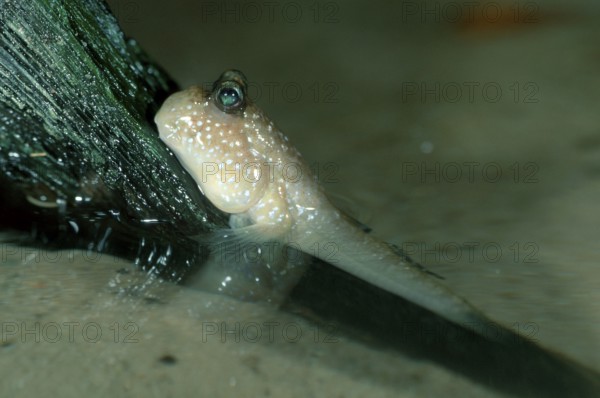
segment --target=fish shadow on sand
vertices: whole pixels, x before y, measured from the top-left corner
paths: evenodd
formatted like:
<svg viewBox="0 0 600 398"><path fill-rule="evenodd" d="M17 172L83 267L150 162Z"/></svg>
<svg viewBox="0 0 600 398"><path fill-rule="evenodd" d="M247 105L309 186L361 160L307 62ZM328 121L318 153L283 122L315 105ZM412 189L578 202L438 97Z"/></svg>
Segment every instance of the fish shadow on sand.
<svg viewBox="0 0 600 398"><path fill-rule="evenodd" d="M432 362L466 377L479 384L502 393L523 397L600 397L600 374L559 354L540 347L526 337L498 324L459 326L408 301L372 286L357 278L325 263L315 260L294 290L284 306L285 310L303 315L316 322L335 322L346 336L377 348L392 350L413 358Z"/></svg>

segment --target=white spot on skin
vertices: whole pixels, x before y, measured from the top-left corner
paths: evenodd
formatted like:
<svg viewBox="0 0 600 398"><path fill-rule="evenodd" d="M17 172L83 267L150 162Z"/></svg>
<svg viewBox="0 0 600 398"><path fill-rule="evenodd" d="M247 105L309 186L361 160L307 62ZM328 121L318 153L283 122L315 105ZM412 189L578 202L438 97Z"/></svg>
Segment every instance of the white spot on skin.
<svg viewBox="0 0 600 398"><path fill-rule="evenodd" d="M180 118L180 121L189 125L190 127L192 124L191 117L189 116L184 116Z"/></svg>

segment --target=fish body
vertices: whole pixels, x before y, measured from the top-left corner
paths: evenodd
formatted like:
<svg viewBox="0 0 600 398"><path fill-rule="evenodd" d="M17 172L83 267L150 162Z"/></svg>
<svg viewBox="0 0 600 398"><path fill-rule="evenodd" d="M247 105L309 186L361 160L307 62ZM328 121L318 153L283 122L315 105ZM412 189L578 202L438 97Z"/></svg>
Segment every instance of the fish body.
<svg viewBox="0 0 600 398"><path fill-rule="evenodd" d="M205 196L219 209L230 214L231 229L222 233L222 238L245 243L280 242L299 251L313 255L380 288L409 300L456 323L464 324L485 321L485 317L478 310L435 280L431 275L400 257L388 244L377 239L360 228L330 202L302 156L289 140L263 112L248 99L246 79L240 71L231 70L224 73L215 83L211 91L195 86L174 94L165 101L155 118L160 137L171 150L194 179Z"/></svg>

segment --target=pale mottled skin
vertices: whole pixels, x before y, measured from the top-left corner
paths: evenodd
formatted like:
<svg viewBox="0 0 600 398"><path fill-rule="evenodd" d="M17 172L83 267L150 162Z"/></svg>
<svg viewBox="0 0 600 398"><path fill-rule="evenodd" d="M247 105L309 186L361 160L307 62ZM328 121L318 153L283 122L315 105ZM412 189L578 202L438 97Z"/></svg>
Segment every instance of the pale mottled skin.
<svg viewBox="0 0 600 398"><path fill-rule="evenodd" d="M256 105L245 99L246 103L238 112L227 113L218 106L218 81L212 93L196 86L168 97L155 119L162 139L171 149L198 184L201 190L216 207L232 215L230 222L237 240L254 241L279 240L310 254L315 255L344 270L381 288L410 300L457 323L480 322L485 319L476 309L441 285L426 273L403 260L384 243L362 231L330 203L298 151ZM330 244L335 244L336 251L318 249ZM217 171L237 170L227 176ZM244 85L243 75L238 80Z"/></svg>
<svg viewBox="0 0 600 398"><path fill-rule="evenodd" d="M296 149L288 143L287 138L253 105L247 107L243 117L222 112L207 98L209 94L199 87L192 87L169 97L156 117L162 139L176 154L180 161L195 179L202 191L214 205L224 212L247 216L255 223L263 227L263 232L275 237L283 235L298 223L293 220L316 216L320 197L317 184L308 177L310 172ZM298 170L303 170L300 182L291 182ZM311 186L308 190L306 184Z"/></svg>

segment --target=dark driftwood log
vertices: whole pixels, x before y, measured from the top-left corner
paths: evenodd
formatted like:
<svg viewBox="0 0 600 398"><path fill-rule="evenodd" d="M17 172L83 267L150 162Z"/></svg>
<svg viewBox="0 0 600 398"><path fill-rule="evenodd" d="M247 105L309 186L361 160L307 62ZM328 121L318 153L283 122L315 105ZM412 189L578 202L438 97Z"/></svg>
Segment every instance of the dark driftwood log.
<svg viewBox="0 0 600 398"><path fill-rule="evenodd" d="M188 236L208 231L225 222L224 215L205 201L194 184L159 140L152 119L164 98L176 88L167 75L150 61L135 41L126 39L105 4L95 0L68 1L3 1L0 16L0 169L2 177L3 223L24 228L35 226L35 237L49 244L73 245L134 258L144 267L176 281L185 276L187 267L200 261L205 252Z"/></svg>
<svg viewBox="0 0 600 398"><path fill-rule="evenodd" d="M121 255L133 259L142 267L176 281L201 264L206 253L198 242L190 237L225 225L227 217L204 200L191 180L158 139L152 119L162 101L175 87L166 74L148 59L136 42L125 38L104 3L94 0L0 0L0 222L5 226L33 231L36 239L47 246L84 248ZM545 351L526 339L500 327L487 326L490 334L507 333L504 344L490 341L399 298L375 288L337 269L316 261L296 288L285 308L327 322L336 321L356 337L417 357L434 361L489 387L518 396L599 397L600 385L598 374L558 355Z"/></svg>

